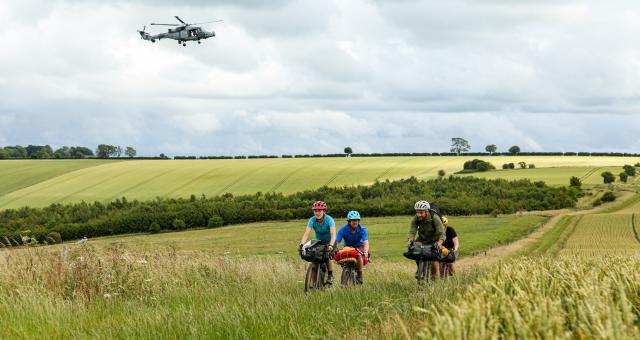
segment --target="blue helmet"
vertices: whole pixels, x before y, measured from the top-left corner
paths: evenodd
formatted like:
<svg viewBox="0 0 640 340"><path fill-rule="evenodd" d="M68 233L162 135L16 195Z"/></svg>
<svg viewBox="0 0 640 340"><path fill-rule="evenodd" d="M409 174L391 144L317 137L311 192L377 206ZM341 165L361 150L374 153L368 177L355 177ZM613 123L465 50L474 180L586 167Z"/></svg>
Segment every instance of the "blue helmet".
<svg viewBox="0 0 640 340"><path fill-rule="evenodd" d="M347 220L359 220L361 219L360 215L358 211L350 211L347 215Z"/></svg>

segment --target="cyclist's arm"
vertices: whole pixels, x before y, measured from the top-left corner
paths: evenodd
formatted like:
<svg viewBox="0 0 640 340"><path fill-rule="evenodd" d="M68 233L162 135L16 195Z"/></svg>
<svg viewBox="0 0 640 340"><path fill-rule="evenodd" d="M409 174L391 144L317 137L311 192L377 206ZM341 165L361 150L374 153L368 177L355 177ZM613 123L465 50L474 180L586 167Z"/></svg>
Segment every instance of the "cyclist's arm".
<svg viewBox="0 0 640 340"><path fill-rule="evenodd" d="M410 228L408 236L408 241L409 243L414 240L414 238L418 229L418 227L416 223L412 220L410 224Z"/></svg>
<svg viewBox="0 0 640 340"><path fill-rule="evenodd" d="M336 241L336 227L334 226L332 227L330 227L330 231L331 237L330 245L334 245Z"/></svg>
<svg viewBox="0 0 640 340"><path fill-rule="evenodd" d="M369 241L367 240L365 240L363 244L363 249L364 253L368 253L369 251Z"/></svg>
<svg viewBox="0 0 640 340"><path fill-rule="evenodd" d="M311 228L307 226L304 234L300 243L303 244L306 242L312 229Z"/></svg>
<svg viewBox="0 0 640 340"><path fill-rule="evenodd" d="M444 225L441 220L438 216L434 214L433 219L436 228L436 232L438 235L438 241L435 243L440 247L442 247L443 242L446 240L446 236L445 229Z"/></svg>
<svg viewBox="0 0 640 340"><path fill-rule="evenodd" d="M459 241L457 236L452 239L452 240L454 244L454 251L457 251L459 247Z"/></svg>

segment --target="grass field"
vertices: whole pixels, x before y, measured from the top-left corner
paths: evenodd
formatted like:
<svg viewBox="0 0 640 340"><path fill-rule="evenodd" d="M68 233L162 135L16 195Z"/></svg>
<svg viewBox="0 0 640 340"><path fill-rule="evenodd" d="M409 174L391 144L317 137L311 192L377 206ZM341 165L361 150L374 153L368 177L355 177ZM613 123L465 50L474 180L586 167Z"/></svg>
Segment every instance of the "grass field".
<svg viewBox="0 0 640 340"><path fill-rule="evenodd" d="M218 195L227 192L238 194L251 194L259 191L291 193L324 185L334 186L372 183L376 180L405 178L411 176L427 179L435 177L438 170L443 169L449 174L459 171L468 157L382 157L378 158L335 158L216 160L157 161L127 161L117 162L88 160L78 161L0 161L0 174L4 174L0 186L0 209L26 206L43 206L53 203L85 201L107 201L124 196L131 199L149 199L157 197L187 197L192 194ZM552 185L566 185L570 176L579 176L587 184L600 183L600 171L609 170L618 173L622 165L637 162L637 159L620 157L567 157L527 156L517 157L497 156L493 157L480 157L494 163L499 169L503 163L523 161L536 164L537 168L500 171L473 175L494 178L498 177L509 179L528 178L545 181Z"/></svg>
<svg viewBox="0 0 640 340"><path fill-rule="evenodd" d="M266 222L212 229L208 229L148 235L107 237L93 240L92 243L102 246L117 242L139 249L153 249L170 246L182 251L208 251L218 255L241 256L266 255L297 257L296 248L305 229L306 220L285 222ZM526 236L546 221L547 217L532 215L520 217L508 216L495 218L477 217L451 217L450 222L457 232L464 236L460 250L462 255L467 255L516 240ZM362 221L370 235L371 253L377 258L404 260L401 254L406 250L406 240L411 216L366 218ZM343 223L336 219L338 224Z"/></svg>

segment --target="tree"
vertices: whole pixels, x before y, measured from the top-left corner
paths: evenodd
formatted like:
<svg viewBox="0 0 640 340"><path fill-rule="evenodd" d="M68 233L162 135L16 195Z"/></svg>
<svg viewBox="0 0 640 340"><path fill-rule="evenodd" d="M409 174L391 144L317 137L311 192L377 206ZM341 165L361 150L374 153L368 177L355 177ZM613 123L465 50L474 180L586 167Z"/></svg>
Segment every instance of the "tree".
<svg viewBox="0 0 640 340"><path fill-rule="evenodd" d="M9 154L4 148L0 148L0 159L4 159L8 158Z"/></svg>
<svg viewBox="0 0 640 340"><path fill-rule="evenodd" d="M121 157L121 156L123 152L123 148L121 146L117 146L115 152L115 153L118 158Z"/></svg>
<svg viewBox="0 0 640 340"><path fill-rule="evenodd" d="M634 166L630 165L624 165L623 168L624 172L629 176L633 176L632 177L636 175L636 170Z"/></svg>
<svg viewBox="0 0 640 340"><path fill-rule="evenodd" d="M491 155L497 151L497 146L493 144L489 145L488 144L485 148L485 150L491 154Z"/></svg>
<svg viewBox="0 0 640 340"><path fill-rule="evenodd" d="M520 152L520 148L521 147L513 145L515 146L510 147L508 151L514 155L516 155Z"/></svg>
<svg viewBox="0 0 640 340"><path fill-rule="evenodd" d="M133 147L127 146L125 151L125 155L129 157L130 158L134 158L136 156L137 152Z"/></svg>
<svg viewBox="0 0 640 340"><path fill-rule="evenodd" d="M344 148L344 152L348 158L349 156L350 158L350 156L353 152L352 148L350 147L346 147Z"/></svg>
<svg viewBox="0 0 640 340"><path fill-rule="evenodd" d="M526 169L527 165L527 163L523 161L519 162L518 161L518 165L521 167L519 168Z"/></svg>
<svg viewBox="0 0 640 340"><path fill-rule="evenodd" d="M64 146L60 148L56 150L55 149L54 155L53 153L54 158L71 158L71 150L68 146Z"/></svg>
<svg viewBox="0 0 640 340"><path fill-rule="evenodd" d="M465 152L468 151L471 147L468 142L468 141L464 139L459 137L456 137L451 139L451 147L450 151L453 152L460 156L461 152Z"/></svg>
<svg viewBox="0 0 640 340"><path fill-rule="evenodd" d="M109 158L115 156L117 153L117 147L112 145L100 144L96 150L96 156L99 158Z"/></svg>
<svg viewBox="0 0 640 340"><path fill-rule="evenodd" d="M446 174L446 172L445 171L441 169L441 170L438 171L438 176L439 178L443 178Z"/></svg>
<svg viewBox="0 0 640 340"><path fill-rule="evenodd" d="M581 188L582 182L581 184L581 180L578 177L574 176L573 175L570 179L570 186L576 188Z"/></svg>
<svg viewBox="0 0 640 340"><path fill-rule="evenodd" d="M611 172L607 171L606 172L602 172L601 175L605 184L613 183L615 181L615 177Z"/></svg>
<svg viewBox="0 0 640 340"><path fill-rule="evenodd" d="M619 175L621 182L627 183L628 178L628 174L625 172L621 172Z"/></svg>
<svg viewBox="0 0 640 340"><path fill-rule="evenodd" d="M162 159L168 159L168 157L163 153L162 153L158 156Z"/></svg>

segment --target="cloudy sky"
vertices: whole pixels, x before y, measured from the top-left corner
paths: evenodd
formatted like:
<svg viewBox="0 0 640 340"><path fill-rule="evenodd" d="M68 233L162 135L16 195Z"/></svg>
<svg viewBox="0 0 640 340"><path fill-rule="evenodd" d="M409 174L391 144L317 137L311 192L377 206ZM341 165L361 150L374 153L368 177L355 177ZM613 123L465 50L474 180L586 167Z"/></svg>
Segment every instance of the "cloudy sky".
<svg viewBox="0 0 640 340"><path fill-rule="evenodd" d="M640 43L640 2L636 1L504 0L467 1L369 0L179 0L100 1L96 0L1 0L0 5L0 145L35 144L95 146L100 143L135 146L141 155L180 155L334 153L349 145L357 152L402 152L447 151L451 137L465 137L476 151L482 151L487 144L497 144L501 151L515 144L528 151L640 151ZM152 22L174 22L174 14L191 23L223 18L223 23L205 26L215 30L218 37L184 47L168 39L154 44L141 40L136 31L146 25L150 34L164 31L165 27L147 25Z"/></svg>

